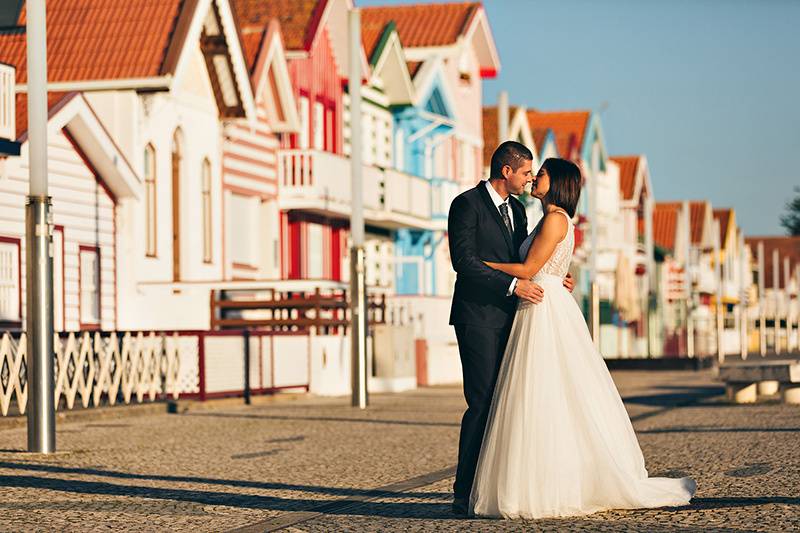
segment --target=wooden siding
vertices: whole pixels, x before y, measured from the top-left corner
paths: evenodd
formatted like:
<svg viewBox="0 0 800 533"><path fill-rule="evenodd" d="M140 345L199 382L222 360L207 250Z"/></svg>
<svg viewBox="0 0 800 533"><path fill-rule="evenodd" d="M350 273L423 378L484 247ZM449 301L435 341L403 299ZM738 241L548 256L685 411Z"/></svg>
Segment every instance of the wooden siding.
<svg viewBox="0 0 800 533"><path fill-rule="evenodd" d="M333 111L333 149L327 150L336 153L342 153L342 104L343 84L344 80L339 77L337 64L331 44L327 28L323 28L307 57L289 60L288 68L296 100L300 102L300 95L307 97L310 102L309 127L309 139L312 144L314 137L313 102L320 102ZM297 146L297 135L291 135L290 140L291 146ZM322 124L328 124L328 118Z"/></svg>
<svg viewBox="0 0 800 533"><path fill-rule="evenodd" d="M101 306L102 328L108 330L116 329L116 261L115 200L103 182L66 134L60 132L49 136L48 153L49 192L53 199L53 218L56 225L62 227L64 243L63 258L63 288L57 279L55 290L63 290L65 330L77 330L79 326L79 250L81 246L99 247L100 251ZM25 249L24 242L25 198L28 192L28 158L16 158L16 164L12 166L8 179L0 181L0 227L4 236L19 237L21 241L22 274L21 287L23 308L25 304Z"/></svg>

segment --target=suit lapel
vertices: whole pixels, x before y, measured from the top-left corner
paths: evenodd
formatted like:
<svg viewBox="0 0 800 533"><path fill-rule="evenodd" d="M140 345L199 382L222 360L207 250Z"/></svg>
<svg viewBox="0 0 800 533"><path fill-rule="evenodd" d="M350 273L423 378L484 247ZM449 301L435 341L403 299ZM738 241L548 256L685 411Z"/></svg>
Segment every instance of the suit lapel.
<svg viewBox="0 0 800 533"><path fill-rule="evenodd" d="M509 249L513 255L515 254L514 245L512 238L501 216L497 207L495 206L489 193L486 189L486 181L481 181L478 185L479 193L483 199L493 218L499 227L500 231L504 238Z"/></svg>
<svg viewBox="0 0 800 533"><path fill-rule="evenodd" d="M519 247L527 236L527 228L524 215L520 206L518 206L516 202L508 202L512 207L512 211L514 215L514 248L518 251Z"/></svg>

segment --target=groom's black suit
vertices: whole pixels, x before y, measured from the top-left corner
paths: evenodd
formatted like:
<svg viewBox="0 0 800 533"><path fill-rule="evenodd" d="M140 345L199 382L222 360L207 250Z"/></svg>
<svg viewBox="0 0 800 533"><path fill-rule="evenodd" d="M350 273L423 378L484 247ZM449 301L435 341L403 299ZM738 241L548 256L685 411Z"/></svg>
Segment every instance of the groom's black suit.
<svg viewBox="0 0 800 533"><path fill-rule="evenodd" d="M449 323L455 327L463 373L464 392L468 407L462 419L459 447L458 465L454 487L455 498L468 498L470 493L499 368L508 338L516 307L517 297L507 296L513 277L488 267L482 261L509 263L519 262L518 250L527 235L527 219L523 204L511 195L508 201L513 218L513 236L508 230L486 187L486 182L481 181L476 187L457 196L451 204L448 220L448 229L451 260L457 275Z"/></svg>

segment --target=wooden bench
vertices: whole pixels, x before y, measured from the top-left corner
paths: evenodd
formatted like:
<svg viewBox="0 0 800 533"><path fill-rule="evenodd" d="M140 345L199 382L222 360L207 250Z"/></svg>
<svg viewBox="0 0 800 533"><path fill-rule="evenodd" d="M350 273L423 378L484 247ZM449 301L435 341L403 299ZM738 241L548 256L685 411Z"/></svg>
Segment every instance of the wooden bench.
<svg viewBox="0 0 800 533"><path fill-rule="evenodd" d="M725 382L728 399L736 403L754 403L758 396L773 395L780 391L784 403L800 404L800 358L791 359L769 360L752 359L743 361L725 362L719 368L719 379Z"/></svg>

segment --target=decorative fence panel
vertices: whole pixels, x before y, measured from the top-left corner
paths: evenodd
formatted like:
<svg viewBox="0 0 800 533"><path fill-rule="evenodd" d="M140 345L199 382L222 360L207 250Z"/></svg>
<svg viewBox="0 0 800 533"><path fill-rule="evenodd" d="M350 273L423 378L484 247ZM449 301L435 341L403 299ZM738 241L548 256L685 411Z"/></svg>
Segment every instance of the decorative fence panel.
<svg viewBox="0 0 800 533"><path fill-rule="evenodd" d="M181 391L180 368L180 341L177 335L149 333L126 333L121 336L116 333L85 332L56 335L54 339L54 352L55 406L72 409L78 401L83 408L108 404L153 401L163 395L177 399ZM27 342L25 333L13 336L6 331L0 340L0 411L5 417L14 403L19 414L24 414L27 404Z"/></svg>

